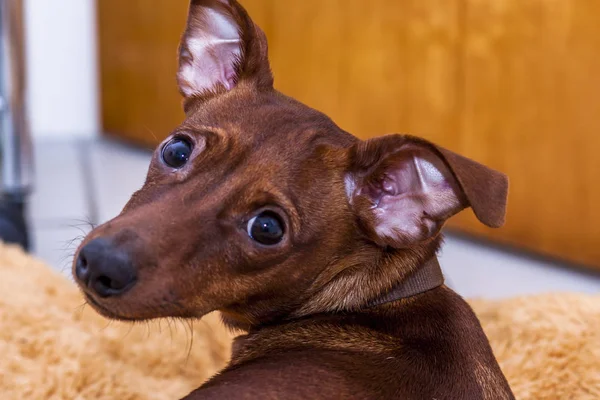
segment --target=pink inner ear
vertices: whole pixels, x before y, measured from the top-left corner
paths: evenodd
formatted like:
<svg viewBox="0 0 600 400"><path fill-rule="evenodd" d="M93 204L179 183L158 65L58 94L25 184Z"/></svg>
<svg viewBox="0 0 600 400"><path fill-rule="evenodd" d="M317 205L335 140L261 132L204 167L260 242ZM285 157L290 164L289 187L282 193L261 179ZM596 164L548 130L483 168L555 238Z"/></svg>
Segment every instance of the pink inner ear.
<svg viewBox="0 0 600 400"><path fill-rule="evenodd" d="M393 156L395 160L382 174L379 180L362 189L361 193L369 196L372 200L377 223L375 230L380 237L389 238L396 244L405 245L428 238L437 233L446 219L462 209L460 190L453 175L441 159L431 152L422 150L418 148L411 148Z"/></svg>
<svg viewBox="0 0 600 400"><path fill-rule="evenodd" d="M185 51L183 55L178 76L181 89L185 96L190 96L214 89L220 84L228 90L232 89L237 80L235 68L235 64L241 56L241 40L238 27L231 17L211 8L203 7L202 11L194 25L190 27L183 43Z"/></svg>

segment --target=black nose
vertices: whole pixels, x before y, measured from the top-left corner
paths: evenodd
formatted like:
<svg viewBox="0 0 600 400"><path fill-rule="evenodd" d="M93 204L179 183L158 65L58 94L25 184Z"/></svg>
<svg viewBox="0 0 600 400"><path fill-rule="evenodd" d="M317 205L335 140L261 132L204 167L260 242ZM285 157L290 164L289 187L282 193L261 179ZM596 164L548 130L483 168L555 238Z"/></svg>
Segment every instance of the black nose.
<svg viewBox="0 0 600 400"><path fill-rule="evenodd" d="M134 268L129 255L122 250L114 247L109 240L102 238L97 238L88 243L80 250L75 267L75 275L80 284L90 289L101 297L106 297L118 295L124 293L134 285L136 280L136 272Z"/></svg>

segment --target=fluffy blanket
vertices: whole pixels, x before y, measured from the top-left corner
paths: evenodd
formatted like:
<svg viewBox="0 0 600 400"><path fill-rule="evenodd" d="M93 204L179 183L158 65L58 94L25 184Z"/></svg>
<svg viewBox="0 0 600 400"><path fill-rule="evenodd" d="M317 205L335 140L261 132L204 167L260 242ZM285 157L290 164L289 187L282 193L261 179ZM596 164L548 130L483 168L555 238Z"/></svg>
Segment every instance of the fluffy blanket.
<svg viewBox="0 0 600 400"><path fill-rule="evenodd" d="M17 399L176 399L194 389L226 363L230 349L231 335L221 324L217 315L210 315L192 325L184 321L161 321L154 323L127 324L107 321L83 305L83 301L74 284L17 248L0 244L0 398L4 400ZM497 301L471 300L472 304L479 316L497 357L518 399L600 399L600 296L573 294L552 294Z"/></svg>

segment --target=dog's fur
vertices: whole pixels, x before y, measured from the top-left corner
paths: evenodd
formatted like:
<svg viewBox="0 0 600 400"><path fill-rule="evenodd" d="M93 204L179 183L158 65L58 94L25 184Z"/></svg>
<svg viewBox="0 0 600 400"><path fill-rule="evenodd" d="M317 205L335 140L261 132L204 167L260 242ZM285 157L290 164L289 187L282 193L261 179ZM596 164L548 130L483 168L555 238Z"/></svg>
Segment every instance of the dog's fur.
<svg viewBox="0 0 600 400"><path fill-rule="evenodd" d="M507 191L506 176L419 138L393 134L364 142L337 127L327 116L275 91L267 57L267 40L242 7L234 0L192 0L187 26L180 48L179 86L185 100L186 119L171 137L183 137L194 145L189 162L180 169L169 168L162 160L162 144L153 158L144 187L135 194L119 216L91 232L80 249L96 238L105 238L110 245L101 257L110 257L109 252L126 253L137 279L133 287L115 296L99 296L89 285L79 282L89 302L101 313L112 318L134 320L172 316L196 319L214 310L221 310L225 324L248 332L235 341L231 362L227 368L190 395L189 399L297 399L312 398L377 399L509 399L514 398L474 313L461 297L443 285L412 297L373 306L373 301L397 286L434 256L441 242L439 231L446 219L470 205L481 222L496 228L503 224ZM282 242L272 246L258 245L246 233L246 222L264 208L277 213L286 227Z"/></svg>

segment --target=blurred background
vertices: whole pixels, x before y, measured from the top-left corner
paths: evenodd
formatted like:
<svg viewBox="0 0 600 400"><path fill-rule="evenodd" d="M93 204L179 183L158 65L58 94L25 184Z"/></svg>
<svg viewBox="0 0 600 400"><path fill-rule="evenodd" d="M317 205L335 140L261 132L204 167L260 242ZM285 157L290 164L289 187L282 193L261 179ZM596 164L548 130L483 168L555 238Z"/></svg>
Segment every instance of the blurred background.
<svg viewBox="0 0 600 400"><path fill-rule="evenodd" d="M397 132L421 136L508 174L511 180L507 225L496 231L477 223L470 210L463 212L447 226L448 237L440 259L451 286L465 296L505 297L518 294L563 290L600 292L600 51L600 1L582 0L240 0L269 38L276 88L330 115L340 126L362 138ZM24 9L26 95L34 158L34 189L27 203L33 252L67 275L78 237L90 230L88 225L101 223L116 215L134 190L142 185L152 149L184 119L175 80L178 41L185 25L188 0L25 0Z"/></svg>

